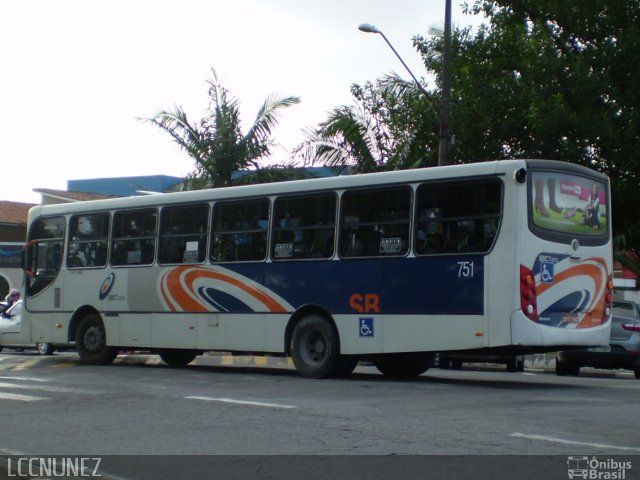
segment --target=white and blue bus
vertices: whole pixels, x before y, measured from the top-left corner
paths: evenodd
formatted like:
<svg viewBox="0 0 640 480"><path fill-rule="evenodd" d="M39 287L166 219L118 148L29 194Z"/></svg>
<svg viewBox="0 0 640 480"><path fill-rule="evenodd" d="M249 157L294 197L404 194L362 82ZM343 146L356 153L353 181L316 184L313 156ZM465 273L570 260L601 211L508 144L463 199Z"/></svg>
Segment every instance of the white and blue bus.
<svg viewBox="0 0 640 480"><path fill-rule="evenodd" d="M520 354L608 344L612 296L611 206L608 177L571 163L542 160L513 160L224 188L34 207L29 214L27 243L24 256L25 292L24 334L34 342L75 343L83 363L110 364L120 350L151 350L172 366L186 365L206 351L291 356L300 375L316 378L350 374L360 359L371 360L382 373L392 376L416 376L429 369L436 351L472 351Z"/></svg>

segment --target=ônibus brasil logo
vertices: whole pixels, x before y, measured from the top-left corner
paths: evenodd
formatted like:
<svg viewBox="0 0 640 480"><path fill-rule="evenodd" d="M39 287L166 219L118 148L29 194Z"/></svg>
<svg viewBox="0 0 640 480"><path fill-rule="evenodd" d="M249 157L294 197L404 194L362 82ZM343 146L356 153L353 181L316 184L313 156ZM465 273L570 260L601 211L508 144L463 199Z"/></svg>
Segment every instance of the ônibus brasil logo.
<svg viewBox="0 0 640 480"><path fill-rule="evenodd" d="M111 290L114 284L115 280L115 275L114 273L110 273L105 279L102 283L99 292L99 298L100 300L104 300L107 296Z"/></svg>

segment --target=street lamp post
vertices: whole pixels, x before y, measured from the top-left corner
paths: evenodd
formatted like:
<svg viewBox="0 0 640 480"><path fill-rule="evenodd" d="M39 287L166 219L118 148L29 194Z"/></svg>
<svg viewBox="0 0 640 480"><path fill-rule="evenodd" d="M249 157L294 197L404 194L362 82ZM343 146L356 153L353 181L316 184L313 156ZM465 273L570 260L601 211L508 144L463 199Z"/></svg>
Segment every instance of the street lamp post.
<svg viewBox="0 0 640 480"><path fill-rule="evenodd" d="M446 0L445 17L444 44L443 71L442 104L438 105L431 95L427 91L417 79L396 50L382 31L372 25L364 23L359 25L359 30L369 33L373 33L381 35L384 40L399 60L411 77L417 86L434 108L438 115L440 131L438 165L441 166L449 164L450 137L449 118L450 86L450 65L451 43L451 5L450 0Z"/></svg>
<svg viewBox="0 0 640 480"><path fill-rule="evenodd" d="M439 165L445 165L449 164L449 152L451 147L450 120L450 99L451 77L451 0L445 0L445 7L444 46L442 62L443 66L442 77L442 106L440 120Z"/></svg>

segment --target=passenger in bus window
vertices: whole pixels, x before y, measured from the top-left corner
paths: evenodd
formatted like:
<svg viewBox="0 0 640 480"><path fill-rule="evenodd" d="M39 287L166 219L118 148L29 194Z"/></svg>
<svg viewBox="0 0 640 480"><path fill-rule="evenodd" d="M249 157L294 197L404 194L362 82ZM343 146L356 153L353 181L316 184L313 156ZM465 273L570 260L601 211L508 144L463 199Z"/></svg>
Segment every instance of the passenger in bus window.
<svg viewBox="0 0 640 480"><path fill-rule="evenodd" d="M597 184L593 183L591 193L587 200L587 205L585 206L584 215L581 224L590 226L594 229L598 229L600 226L599 211L599 207L600 203L598 189Z"/></svg>
<svg viewBox="0 0 640 480"><path fill-rule="evenodd" d="M82 216L78 218L75 232L69 253L69 265L73 267L85 267L94 265L96 254L94 242L88 241L94 237L94 229L90 218L86 216Z"/></svg>
<svg viewBox="0 0 640 480"><path fill-rule="evenodd" d="M381 233L382 228L376 225L369 231L366 242L364 256L376 256L381 254L380 247L380 242L383 234Z"/></svg>
<svg viewBox="0 0 640 480"><path fill-rule="evenodd" d="M352 257L357 256L362 256L364 248L364 244L362 240L361 235L358 229L353 229L347 236L346 256Z"/></svg>

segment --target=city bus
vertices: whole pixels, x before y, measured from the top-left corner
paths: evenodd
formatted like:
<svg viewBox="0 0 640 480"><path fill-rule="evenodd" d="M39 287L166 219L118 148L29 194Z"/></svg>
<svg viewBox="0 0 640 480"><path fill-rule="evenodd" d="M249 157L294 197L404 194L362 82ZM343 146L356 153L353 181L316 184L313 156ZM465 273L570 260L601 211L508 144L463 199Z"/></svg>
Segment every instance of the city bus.
<svg viewBox="0 0 640 480"><path fill-rule="evenodd" d="M349 375L361 359L374 364L385 376L410 377L425 373L437 352L471 351L522 354L608 344L613 290L610 187L607 176L578 165L550 160L510 160L212 189L33 207L29 213L27 241L22 259L25 273L24 334L35 342L74 343L82 363L110 364L121 350L155 352L170 366L185 366L205 352L289 356L302 377L317 378Z"/></svg>

